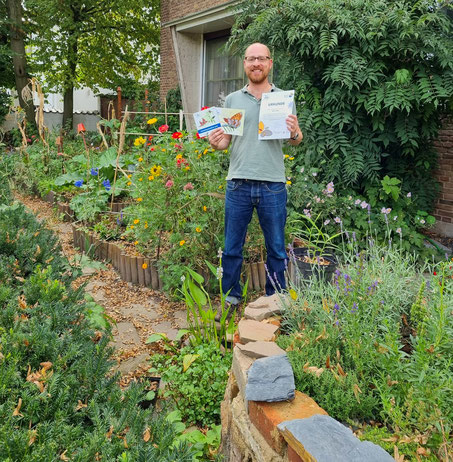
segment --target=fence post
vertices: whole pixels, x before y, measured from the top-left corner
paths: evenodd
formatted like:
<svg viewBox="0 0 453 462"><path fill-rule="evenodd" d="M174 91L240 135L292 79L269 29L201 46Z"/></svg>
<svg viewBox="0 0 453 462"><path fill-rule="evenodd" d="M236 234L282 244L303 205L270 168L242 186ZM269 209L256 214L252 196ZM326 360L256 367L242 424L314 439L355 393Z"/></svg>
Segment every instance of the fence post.
<svg viewBox="0 0 453 462"><path fill-rule="evenodd" d="M145 113L147 114L149 110L149 109L148 102L149 104L148 97L148 89L145 89Z"/></svg>
<svg viewBox="0 0 453 462"><path fill-rule="evenodd" d="M183 128L183 120L184 114L182 109L180 109L179 112L179 131L182 132Z"/></svg>
<svg viewBox="0 0 453 462"><path fill-rule="evenodd" d="M164 106L165 118L165 125L168 125L167 107L167 101L165 96L164 102Z"/></svg>
<svg viewBox="0 0 453 462"><path fill-rule="evenodd" d="M120 86L118 86L117 89L117 116L118 120L122 121L122 91Z"/></svg>

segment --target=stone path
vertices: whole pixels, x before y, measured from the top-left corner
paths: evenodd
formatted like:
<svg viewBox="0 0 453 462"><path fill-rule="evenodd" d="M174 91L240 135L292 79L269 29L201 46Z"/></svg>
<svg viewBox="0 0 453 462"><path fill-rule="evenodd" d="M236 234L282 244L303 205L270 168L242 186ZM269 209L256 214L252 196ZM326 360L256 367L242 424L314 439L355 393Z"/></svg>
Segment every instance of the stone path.
<svg viewBox="0 0 453 462"><path fill-rule="evenodd" d="M105 263L102 269L98 269L96 264L90 268L89 264L82 269L83 275L77 280L75 285L86 284L85 291L92 296L95 302L104 307L106 314L115 322L112 343L115 349L116 369L120 371L122 375L121 384L126 385L134 378L144 373L149 367L148 360L153 353L161 350L158 344L147 345L146 340L153 333L165 333L171 340L175 339L179 329L187 326L186 318L187 314L183 304L171 302L161 293L151 289L132 285L121 280L118 274L109 263ZM69 259L73 259L77 252L73 247L72 229L70 224L61 222L50 204L40 199L27 197L16 193L16 198L25 204L27 208L34 212L39 220L45 220L46 226L54 231L59 237L64 253Z"/></svg>

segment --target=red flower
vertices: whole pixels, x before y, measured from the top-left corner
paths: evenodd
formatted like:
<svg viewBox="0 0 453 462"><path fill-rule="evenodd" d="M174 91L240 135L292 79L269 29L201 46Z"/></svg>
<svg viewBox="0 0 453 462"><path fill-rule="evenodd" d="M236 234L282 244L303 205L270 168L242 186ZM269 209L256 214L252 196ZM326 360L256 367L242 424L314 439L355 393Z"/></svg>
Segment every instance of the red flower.
<svg viewBox="0 0 453 462"><path fill-rule="evenodd" d="M168 125L164 124L165 125L161 125L158 129L160 133L164 133L168 131L169 127Z"/></svg>
<svg viewBox="0 0 453 462"><path fill-rule="evenodd" d="M151 151L155 151L155 147L151 147L150 150Z"/></svg>
<svg viewBox="0 0 453 462"><path fill-rule="evenodd" d="M193 190L194 188L193 184L190 182L189 182L182 188L185 190Z"/></svg>
<svg viewBox="0 0 453 462"><path fill-rule="evenodd" d="M86 131L85 127L83 123L79 123L77 127L77 132L78 134L82 132L86 132Z"/></svg>
<svg viewBox="0 0 453 462"><path fill-rule="evenodd" d="M174 139L178 139L183 137L183 134L180 132L175 132L172 134L172 138Z"/></svg>
<svg viewBox="0 0 453 462"><path fill-rule="evenodd" d="M203 110L207 109L210 107L208 106L204 106L200 109Z"/></svg>
<svg viewBox="0 0 453 462"><path fill-rule="evenodd" d="M436 275L437 275L436 271L434 271L433 274Z"/></svg>
<svg viewBox="0 0 453 462"><path fill-rule="evenodd" d="M198 132L196 134L196 138L198 139L202 139L201 138Z"/></svg>
<svg viewBox="0 0 453 462"><path fill-rule="evenodd" d="M149 137L148 135L148 141L152 141L153 137L151 134Z"/></svg>

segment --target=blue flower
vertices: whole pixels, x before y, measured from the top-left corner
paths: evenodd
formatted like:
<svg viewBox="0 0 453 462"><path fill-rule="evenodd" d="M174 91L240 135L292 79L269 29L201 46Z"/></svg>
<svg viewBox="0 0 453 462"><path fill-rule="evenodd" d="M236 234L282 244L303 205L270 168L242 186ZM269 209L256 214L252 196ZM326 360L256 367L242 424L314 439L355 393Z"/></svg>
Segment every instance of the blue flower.
<svg viewBox="0 0 453 462"><path fill-rule="evenodd" d="M111 188L110 181L107 179L102 182L104 183L102 183L106 190L109 191Z"/></svg>
<svg viewBox="0 0 453 462"><path fill-rule="evenodd" d="M75 186L80 188L80 186L81 188L83 184L83 180L78 180L74 182L74 184Z"/></svg>
<svg viewBox="0 0 453 462"><path fill-rule="evenodd" d="M99 169L97 168L91 168L90 172L92 176L97 176L99 172Z"/></svg>
<svg viewBox="0 0 453 462"><path fill-rule="evenodd" d="M336 303L335 302L334 308L334 312L338 312L340 308L338 304Z"/></svg>

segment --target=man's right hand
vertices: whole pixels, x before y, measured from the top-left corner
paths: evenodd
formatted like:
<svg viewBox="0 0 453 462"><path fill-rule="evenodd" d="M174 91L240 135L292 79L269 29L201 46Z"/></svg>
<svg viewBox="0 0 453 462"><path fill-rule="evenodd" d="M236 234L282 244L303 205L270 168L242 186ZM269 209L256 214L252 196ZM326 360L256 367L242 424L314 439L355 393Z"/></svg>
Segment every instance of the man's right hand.
<svg viewBox="0 0 453 462"><path fill-rule="evenodd" d="M222 150L227 149L231 141L232 135L225 134L222 128L217 128L209 134L208 139L210 144L212 148L218 150Z"/></svg>

